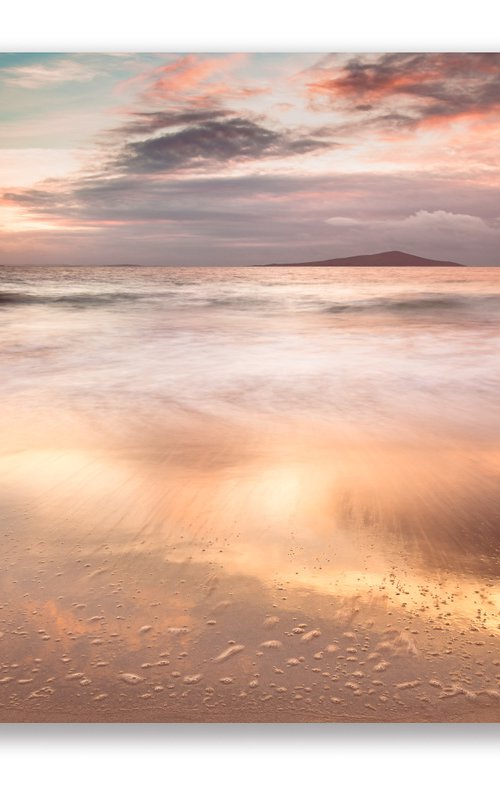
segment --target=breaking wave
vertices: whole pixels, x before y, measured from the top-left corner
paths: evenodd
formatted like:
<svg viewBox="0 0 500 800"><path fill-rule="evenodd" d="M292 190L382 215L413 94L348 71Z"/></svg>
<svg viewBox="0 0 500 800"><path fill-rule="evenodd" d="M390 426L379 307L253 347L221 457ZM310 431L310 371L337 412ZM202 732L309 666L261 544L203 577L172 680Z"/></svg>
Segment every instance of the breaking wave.
<svg viewBox="0 0 500 800"><path fill-rule="evenodd" d="M19 306L42 306L80 310L130 305L141 306L152 304L159 308L163 307L180 310L206 309L235 311L268 315L293 313L297 314L325 314L339 316L384 316L410 319L422 317L431 317L436 321L467 317L487 319L500 316L500 294L480 293L424 292L401 294L362 296L336 300L331 288L327 295L319 285L312 291L302 294L268 291L266 286L258 291L227 291L226 286L219 291L207 294L206 286L185 285L161 287L152 292L141 286L138 291L110 290L105 291L39 292L35 289L21 292L14 289L0 291L0 309Z"/></svg>
<svg viewBox="0 0 500 800"><path fill-rule="evenodd" d="M365 313L414 314L441 312L475 312L500 311L500 295L491 294L487 295L463 295L439 293L427 293L410 296L379 297L351 302L342 302L330 304L324 309L327 314L361 314Z"/></svg>
<svg viewBox="0 0 500 800"><path fill-rule="evenodd" d="M31 305L67 305L79 307L92 307L124 302L131 302L140 299L147 299L147 295L143 295L131 292L84 293L80 293L57 295L44 295L32 293L6 292L0 292L0 306Z"/></svg>

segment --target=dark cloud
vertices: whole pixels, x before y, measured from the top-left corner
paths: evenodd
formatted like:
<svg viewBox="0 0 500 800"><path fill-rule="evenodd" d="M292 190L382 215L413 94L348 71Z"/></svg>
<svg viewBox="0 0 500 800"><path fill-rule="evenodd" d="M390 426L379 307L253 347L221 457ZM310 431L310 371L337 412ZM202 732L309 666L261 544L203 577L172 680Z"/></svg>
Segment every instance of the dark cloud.
<svg viewBox="0 0 500 800"><path fill-rule="evenodd" d="M61 194L60 190L56 189L54 191L46 190L29 189L21 191L7 191L2 194L2 199L13 202L23 206L32 207L40 207L53 208L62 202Z"/></svg>
<svg viewBox="0 0 500 800"><path fill-rule="evenodd" d="M168 181L155 181L154 177L132 176L109 179L96 178L70 183L62 182L50 192L34 190L4 193L3 197L21 205L35 213L57 213L63 206L69 217L90 220L127 220L162 217L167 219L173 210L187 218L195 218L204 209L215 215L235 211L235 200L239 201L238 216L244 218L261 203L264 215L269 215L266 204L272 205L274 210L293 208L304 217L355 217L361 219L391 219L410 214L423 207L433 211L444 207L454 213L481 216L491 222L498 218L498 188L494 185L468 182L468 193L459 191L463 179L415 174L393 175L366 172L333 176L301 175L253 175L217 177L171 176Z"/></svg>
<svg viewBox="0 0 500 800"><path fill-rule="evenodd" d="M158 136L128 143L122 150L117 161L117 166L127 173L158 173L169 172L189 167L202 166L252 159L289 156L324 149L333 145L322 140L306 136L296 137L289 133L273 130L249 119L240 117L216 119L208 117L198 124L185 126L180 130L163 134ZM152 124L158 124L161 120L152 120Z"/></svg>
<svg viewBox="0 0 500 800"><path fill-rule="evenodd" d="M195 110L191 111L166 111L138 112L131 114L129 120L115 130L122 135L136 135L152 133L163 130L180 126L193 125L202 125L208 122L221 119L229 115L231 113L222 109L215 109L213 110L199 111Z"/></svg>
<svg viewBox="0 0 500 800"><path fill-rule="evenodd" d="M391 53L372 55L356 55L341 63L338 56L324 59L312 70L307 86L313 102L319 99L360 114L374 114L381 125L414 125L425 121L440 120L473 114L481 114L500 110L500 53ZM383 110L397 104L397 111L392 113Z"/></svg>
<svg viewBox="0 0 500 800"><path fill-rule="evenodd" d="M265 250L264 260L286 260L295 250L299 261L313 258L341 256L350 252L393 249L421 251L423 240L432 244L438 257L471 262L476 258L485 263L495 260L500 241L498 237L498 192L495 186L469 183L467 193L461 191L462 181L425 175L390 176L371 173L351 175L327 176L254 175L212 178L174 175L166 181L142 175L111 179L89 179L85 183L65 184L53 191L50 203L41 200L38 192L9 193L10 199L42 218L63 216L69 224L97 227L103 224L103 235L119 246L123 238L136 232L139 243L147 241L147 248L142 257L135 255L133 260L157 260L161 242L178 243L176 259L183 253L195 263L203 262L206 247L215 249L216 255L208 260L225 262L224 248L239 249L252 262L259 260L261 251ZM468 255L463 253L465 235ZM118 260L127 260L124 251Z"/></svg>

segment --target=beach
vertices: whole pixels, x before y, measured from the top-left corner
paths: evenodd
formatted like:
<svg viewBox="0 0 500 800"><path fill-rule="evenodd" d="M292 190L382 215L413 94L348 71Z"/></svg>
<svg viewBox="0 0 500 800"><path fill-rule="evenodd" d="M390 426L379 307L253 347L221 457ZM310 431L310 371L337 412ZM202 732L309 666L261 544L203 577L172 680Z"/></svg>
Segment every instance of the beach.
<svg viewBox="0 0 500 800"><path fill-rule="evenodd" d="M500 721L500 438L498 356L500 349L500 273L496 268L108 267L0 267L0 410L0 721L329 722Z"/></svg>

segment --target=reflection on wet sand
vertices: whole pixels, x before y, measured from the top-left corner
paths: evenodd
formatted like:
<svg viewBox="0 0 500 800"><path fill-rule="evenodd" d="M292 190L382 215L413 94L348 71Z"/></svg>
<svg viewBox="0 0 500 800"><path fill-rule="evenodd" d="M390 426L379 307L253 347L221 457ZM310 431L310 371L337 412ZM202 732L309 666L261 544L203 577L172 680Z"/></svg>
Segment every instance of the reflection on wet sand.
<svg viewBox="0 0 500 800"><path fill-rule="evenodd" d="M87 446L5 452L0 465L4 518L1 626L2 663L0 682L2 719L155 720L497 720L500 704L498 631L500 554L498 544L498 453L463 443L461 450L429 443L407 448L384 442L348 441L333 438L331 431L311 431L281 422L268 431L243 431L212 421L208 435L205 425L166 429L160 449L141 438L130 447L102 448L95 432L73 430L73 441L87 440Z"/></svg>

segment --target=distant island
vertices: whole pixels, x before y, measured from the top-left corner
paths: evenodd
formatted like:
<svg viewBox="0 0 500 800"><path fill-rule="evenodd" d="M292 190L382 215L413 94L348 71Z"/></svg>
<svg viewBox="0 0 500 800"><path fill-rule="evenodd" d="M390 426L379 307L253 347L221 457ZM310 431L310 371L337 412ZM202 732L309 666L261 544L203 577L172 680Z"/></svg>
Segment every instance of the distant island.
<svg viewBox="0 0 500 800"><path fill-rule="evenodd" d="M403 266L465 266L456 262L437 260L424 258L411 254L400 251L387 251L378 253L359 255L342 258L337 258L320 261L315 261L291 263L280 263L266 264L262 266L392 266L396 267Z"/></svg>

